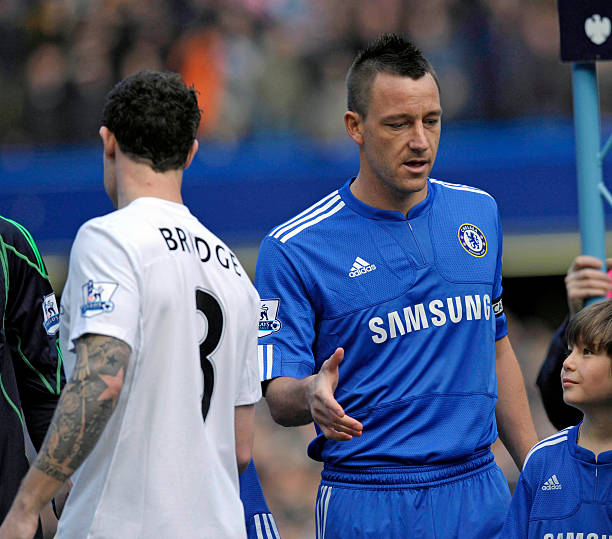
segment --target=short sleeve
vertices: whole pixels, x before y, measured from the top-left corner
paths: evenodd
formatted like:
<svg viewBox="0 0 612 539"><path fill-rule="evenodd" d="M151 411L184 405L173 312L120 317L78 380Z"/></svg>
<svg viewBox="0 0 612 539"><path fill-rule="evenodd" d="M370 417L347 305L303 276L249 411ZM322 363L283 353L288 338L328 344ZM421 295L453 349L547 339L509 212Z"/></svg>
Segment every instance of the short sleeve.
<svg viewBox="0 0 612 539"><path fill-rule="evenodd" d="M503 235L501 219L498 210L497 215L498 249L497 260L493 288L493 296L492 300L495 317L495 323L496 341L508 335L507 321L505 313L503 309L502 294L503 294L502 281L503 244Z"/></svg>
<svg viewBox="0 0 612 539"><path fill-rule="evenodd" d="M138 265L135 251L130 248L126 239L121 237L117 231L111 231L91 222L86 224L79 230L71 252L67 286L70 290L67 306L62 303L62 309L69 309L68 351L74 351L74 341L86 333L105 335L116 338L126 343L133 349L138 329L140 304Z"/></svg>
<svg viewBox="0 0 612 539"><path fill-rule="evenodd" d="M506 539L523 539L528 538L529 518L533 501L532 493L525 476L525 470L521 474L513 495L503 530L502 536Z"/></svg>
<svg viewBox="0 0 612 539"><path fill-rule="evenodd" d="M262 395L261 390L259 366L258 367L257 336L256 327L258 315L259 297L256 292L252 289L252 295L249 295L249 308L245 314L244 329L241 333L242 336L241 343L240 357L244 359L244 367L241 372L241 378L236 397L235 406L248 405L253 404L260 400Z"/></svg>
<svg viewBox="0 0 612 539"><path fill-rule="evenodd" d="M259 332L258 350L260 371L262 381L282 376L301 378L314 374L315 364L312 349L315 338L316 313L304 283L305 272L301 271L295 256L292 256L288 246L268 237L261 244L255 274L255 285L261 298L261 305L258 324Z"/></svg>

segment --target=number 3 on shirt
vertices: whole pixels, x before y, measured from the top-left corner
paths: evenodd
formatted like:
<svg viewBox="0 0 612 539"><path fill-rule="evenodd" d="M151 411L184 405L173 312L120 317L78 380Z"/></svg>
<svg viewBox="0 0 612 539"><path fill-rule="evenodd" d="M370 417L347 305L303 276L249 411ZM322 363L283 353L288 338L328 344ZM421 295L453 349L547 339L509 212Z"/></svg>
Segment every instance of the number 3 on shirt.
<svg viewBox="0 0 612 539"><path fill-rule="evenodd" d="M220 343L223 332L223 326L224 322L223 311L217 298L210 293L199 288L196 288L196 309L203 317L205 322L206 332L205 336L199 344L200 362L204 377L204 389L202 401L202 411L203 419L205 422L209 409L215 381L214 378L214 367L209 357L216 349Z"/></svg>

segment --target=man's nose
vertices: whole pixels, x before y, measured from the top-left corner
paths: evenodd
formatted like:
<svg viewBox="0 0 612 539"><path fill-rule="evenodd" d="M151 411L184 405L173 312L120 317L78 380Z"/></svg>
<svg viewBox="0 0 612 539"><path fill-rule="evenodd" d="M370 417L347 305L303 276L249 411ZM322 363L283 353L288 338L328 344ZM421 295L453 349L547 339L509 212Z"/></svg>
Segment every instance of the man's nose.
<svg viewBox="0 0 612 539"><path fill-rule="evenodd" d="M428 143L426 135L424 126L422 122L415 122L411 131L411 134L409 142L409 146L413 151L417 151L422 152L428 149Z"/></svg>

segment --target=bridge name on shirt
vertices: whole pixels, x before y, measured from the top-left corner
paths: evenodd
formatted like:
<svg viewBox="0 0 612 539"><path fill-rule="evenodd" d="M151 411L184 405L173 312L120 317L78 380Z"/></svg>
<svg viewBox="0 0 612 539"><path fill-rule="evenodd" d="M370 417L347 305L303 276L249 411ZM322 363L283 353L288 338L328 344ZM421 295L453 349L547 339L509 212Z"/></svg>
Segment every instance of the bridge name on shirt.
<svg viewBox="0 0 612 539"><path fill-rule="evenodd" d="M167 228L160 227L159 230L169 250L179 252L186 252L198 257L202 263L210 262L213 252L218 263L224 268L233 271L239 276L243 275L240 272L241 267L235 255L229 250L222 245L218 245L211 247L206 240L194 235L189 231L186 232L179 227Z"/></svg>
<svg viewBox="0 0 612 539"><path fill-rule="evenodd" d="M434 326L439 327L451 322L456 324L464 320L479 320L483 318L487 320L491 319L491 299L489 294L481 295L472 295L449 297L445 299L435 299L426 304L422 303L406 307L401 311L392 311L387 314L386 319L377 316L370 319L368 325L373 334L371 336L373 342L379 344L413 331L417 331Z"/></svg>

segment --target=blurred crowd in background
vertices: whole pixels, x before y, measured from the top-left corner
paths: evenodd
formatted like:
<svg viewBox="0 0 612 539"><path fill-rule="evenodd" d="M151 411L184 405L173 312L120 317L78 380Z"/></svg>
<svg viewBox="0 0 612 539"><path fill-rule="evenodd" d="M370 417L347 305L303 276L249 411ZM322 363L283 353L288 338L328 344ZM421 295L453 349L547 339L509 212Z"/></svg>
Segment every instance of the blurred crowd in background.
<svg viewBox="0 0 612 539"><path fill-rule="evenodd" d="M325 140L345 135L341 117L345 109L344 76L356 51L380 32L395 31L411 37L436 67L441 83L445 120L493 119L522 116L571 114L571 67L560 62L556 0L146 0L0 0L0 145L82 141L96 138L104 95L120 78L144 68L177 70L200 91L200 103L205 115L200 137L231 142L248 138L293 133ZM602 63L600 69L600 84L612 89L612 71Z"/></svg>

